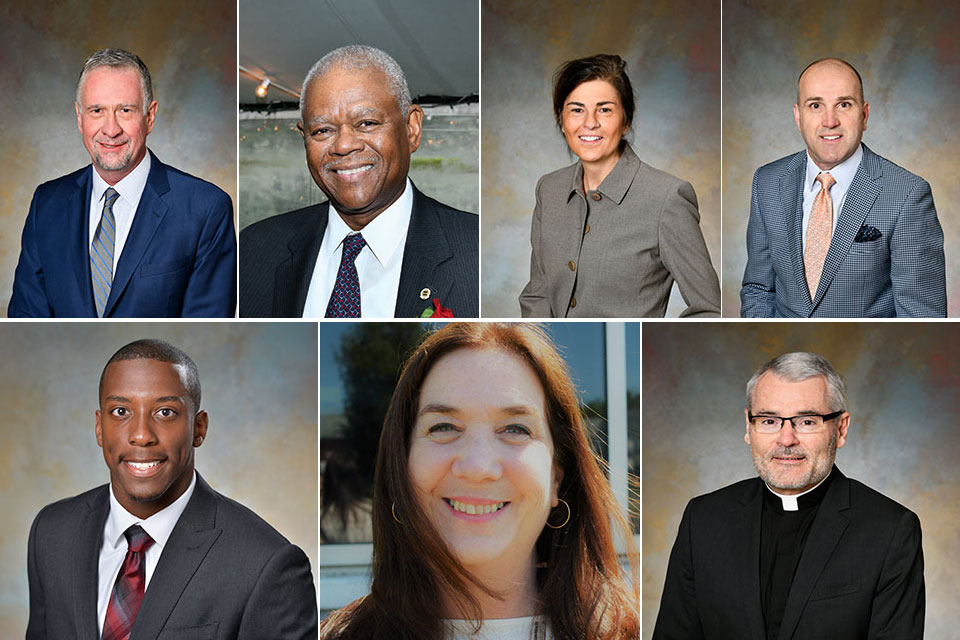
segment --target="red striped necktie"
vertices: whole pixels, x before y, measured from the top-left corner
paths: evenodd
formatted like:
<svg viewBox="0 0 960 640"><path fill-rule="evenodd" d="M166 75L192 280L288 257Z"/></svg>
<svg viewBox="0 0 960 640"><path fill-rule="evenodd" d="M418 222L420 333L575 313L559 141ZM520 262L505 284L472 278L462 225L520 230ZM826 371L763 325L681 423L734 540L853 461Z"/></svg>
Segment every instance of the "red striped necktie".
<svg viewBox="0 0 960 640"><path fill-rule="evenodd" d="M103 626L102 640L128 640L144 596L145 584L145 557L146 549L155 542L139 525L133 525L124 532L128 542L128 550L111 594Z"/></svg>

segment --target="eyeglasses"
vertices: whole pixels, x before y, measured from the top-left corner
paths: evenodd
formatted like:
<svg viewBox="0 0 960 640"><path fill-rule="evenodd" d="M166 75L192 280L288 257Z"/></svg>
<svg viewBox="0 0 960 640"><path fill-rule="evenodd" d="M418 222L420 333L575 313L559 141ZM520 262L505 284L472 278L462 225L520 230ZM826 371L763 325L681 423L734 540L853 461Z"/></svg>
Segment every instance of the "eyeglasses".
<svg viewBox="0 0 960 640"><path fill-rule="evenodd" d="M784 417L769 415L759 415L747 414L751 424L758 433L771 434L779 432L785 422L789 420L797 433L809 434L818 432L823 429L825 423L842 415L845 411L839 411L827 414L812 414Z"/></svg>

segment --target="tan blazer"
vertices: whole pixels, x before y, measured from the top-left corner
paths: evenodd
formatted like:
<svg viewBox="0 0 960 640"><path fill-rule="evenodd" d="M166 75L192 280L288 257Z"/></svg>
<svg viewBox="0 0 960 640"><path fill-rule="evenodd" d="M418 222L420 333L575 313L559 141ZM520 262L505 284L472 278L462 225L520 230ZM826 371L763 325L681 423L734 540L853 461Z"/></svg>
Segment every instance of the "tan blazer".
<svg viewBox="0 0 960 640"><path fill-rule="evenodd" d="M536 206L532 220L530 280L519 296L522 317L664 317L670 292L675 279L688 308L680 316L720 316L720 288L700 228L696 194L689 183L642 163L627 143L617 164L596 190L584 195L582 166L580 162L542 177L536 187Z"/></svg>

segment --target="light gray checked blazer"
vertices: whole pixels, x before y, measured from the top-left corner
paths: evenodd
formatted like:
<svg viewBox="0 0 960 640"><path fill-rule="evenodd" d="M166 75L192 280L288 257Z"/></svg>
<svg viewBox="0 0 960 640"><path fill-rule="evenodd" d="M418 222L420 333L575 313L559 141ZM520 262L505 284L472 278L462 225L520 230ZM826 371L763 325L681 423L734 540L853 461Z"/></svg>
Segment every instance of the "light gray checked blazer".
<svg viewBox="0 0 960 640"><path fill-rule="evenodd" d="M530 280L519 296L522 317L664 317L674 279L687 306L680 316L719 316L720 286L700 229L696 195L691 184L641 162L626 142L619 161L596 190L584 195L582 166L580 162L542 177L536 186L537 202L532 221Z"/></svg>
<svg viewBox="0 0 960 640"><path fill-rule="evenodd" d="M864 143L862 160L841 209L815 297L811 300L804 272L802 241L802 189L806 168L806 150L758 168L753 180L750 217L747 232L747 262L741 290L741 317L945 317L947 312L945 277L944 238L928 182L874 153Z"/></svg>

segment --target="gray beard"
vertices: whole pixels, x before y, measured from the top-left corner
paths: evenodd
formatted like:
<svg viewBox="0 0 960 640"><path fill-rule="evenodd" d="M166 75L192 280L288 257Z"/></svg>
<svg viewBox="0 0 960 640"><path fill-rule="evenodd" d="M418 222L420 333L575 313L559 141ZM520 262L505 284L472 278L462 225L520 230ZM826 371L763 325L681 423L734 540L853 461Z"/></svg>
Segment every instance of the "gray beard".
<svg viewBox="0 0 960 640"><path fill-rule="evenodd" d="M128 167L132 158L132 151L128 149L123 155L122 157L118 158L112 163L108 164L99 153L94 153L94 161L98 168L105 171L116 171L124 169Z"/></svg>
<svg viewBox="0 0 960 640"><path fill-rule="evenodd" d="M760 476L770 488L784 490L795 490L814 485L826 478L832 468L835 458L837 446L837 432L834 428L828 447L828 455L826 459L819 459L814 462L809 474L805 477L785 484L771 473L767 466L768 461L761 456L754 455L754 464ZM791 448L782 448L772 452L772 454L784 454L790 452Z"/></svg>

